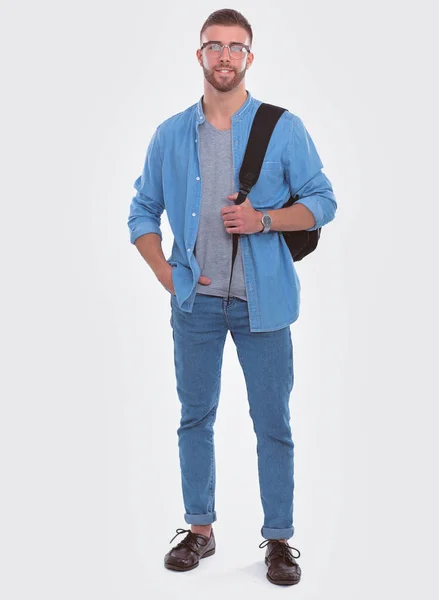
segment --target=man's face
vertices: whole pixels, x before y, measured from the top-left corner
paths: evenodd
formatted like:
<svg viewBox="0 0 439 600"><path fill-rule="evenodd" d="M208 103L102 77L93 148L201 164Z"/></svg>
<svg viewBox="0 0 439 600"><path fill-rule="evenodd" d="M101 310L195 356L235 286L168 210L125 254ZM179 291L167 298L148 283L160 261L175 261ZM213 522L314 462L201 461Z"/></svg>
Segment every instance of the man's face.
<svg viewBox="0 0 439 600"><path fill-rule="evenodd" d="M238 86L244 78L247 70L253 61L253 53L246 53L245 57L241 59L231 59L228 48L223 48L221 55L217 56L213 56L208 53L206 47L201 51L197 49L197 55L199 62L203 69L204 75L207 81L218 91L223 92L227 92L232 90ZM223 44L230 44L234 42L250 45L250 39L245 29L238 26L225 26L215 25L207 28L204 32L202 37L201 44L210 41L217 41ZM221 70L227 70L227 72L221 72Z"/></svg>

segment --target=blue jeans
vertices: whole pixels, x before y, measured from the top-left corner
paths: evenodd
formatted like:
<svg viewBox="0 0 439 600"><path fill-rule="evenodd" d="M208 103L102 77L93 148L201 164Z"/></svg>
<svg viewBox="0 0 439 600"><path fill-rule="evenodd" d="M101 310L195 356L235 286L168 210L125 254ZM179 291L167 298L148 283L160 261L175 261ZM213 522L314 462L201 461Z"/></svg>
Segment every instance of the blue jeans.
<svg viewBox="0 0 439 600"><path fill-rule="evenodd" d="M293 536L294 446L290 425L289 397L293 386L293 353L290 326L275 331L250 333L247 302L233 297L227 302L227 298L200 294L196 295L192 314L179 309L176 298L171 294L171 324L173 332L175 370L178 396L181 404L181 420L177 432L183 497L185 509L184 517L187 524L210 524L216 520L215 501L215 480L214 427L220 392L220 383L223 353L227 332L231 333L246 382L250 412L257 441L258 478L264 521L260 534L267 539L287 539Z"/></svg>

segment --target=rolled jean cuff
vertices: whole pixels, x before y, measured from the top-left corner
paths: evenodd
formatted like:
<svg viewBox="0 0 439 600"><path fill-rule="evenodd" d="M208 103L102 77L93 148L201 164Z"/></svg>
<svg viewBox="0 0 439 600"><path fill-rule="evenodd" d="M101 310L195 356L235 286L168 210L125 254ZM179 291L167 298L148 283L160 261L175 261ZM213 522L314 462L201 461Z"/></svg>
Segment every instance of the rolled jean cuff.
<svg viewBox="0 0 439 600"><path fill-rule="evenodd" d="M214 510L212 513L200 514L193 514L185 513L184 516L185 521L189 524L200 525L205 525L213 523L216 519L216 513Z"/></svg>
<svg viewBox="0 0 439 600"><path fill-rule="evenodd" d="M269 539L288 539L292 537L294 533L294 527L285 528L279 529L281 528L269 528L262 526L261 530L261 534L264 538Z"/></svg>

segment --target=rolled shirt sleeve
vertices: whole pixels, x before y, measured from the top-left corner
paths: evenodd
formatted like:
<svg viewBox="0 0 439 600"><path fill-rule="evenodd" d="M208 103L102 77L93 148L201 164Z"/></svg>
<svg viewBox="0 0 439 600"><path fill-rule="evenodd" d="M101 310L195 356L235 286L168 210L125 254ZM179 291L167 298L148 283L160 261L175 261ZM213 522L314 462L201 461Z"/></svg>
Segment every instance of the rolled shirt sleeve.
<svg viewBox="0 0 439 600"><path fill-rule="evenodd" d="M130 206L128 221L128 226L130 233L130 241L133 245L137 238L148 233L157 233L162 240L162 233L160 228L161 220L161 216L165 208L163 195L162 172L162 159L160 149L160 125L152 137L148 147L142 173L134 182L134 187L136 190L136 194L132 199Z"/></svg>
<svg viewBox="0 0 439 600"><path fill-rule="evenodd" d="M312 139L301 119L295 116L290 135L289 142L284 159L287 179L290 187L291 194L300 196L296 203L302 204L312 212L315 220L315 225L305 231L310 231L320 228L334 219L337 205L331 182L322 171L323 165Z"/></svg>

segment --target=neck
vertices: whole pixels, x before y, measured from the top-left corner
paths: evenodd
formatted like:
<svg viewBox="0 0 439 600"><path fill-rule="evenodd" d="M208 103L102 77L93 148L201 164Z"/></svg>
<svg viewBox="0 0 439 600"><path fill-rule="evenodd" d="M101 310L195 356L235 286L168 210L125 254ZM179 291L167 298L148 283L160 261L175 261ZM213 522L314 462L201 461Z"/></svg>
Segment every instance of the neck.
<svg viewBox="0 0 439 600"><path fill-rule="evenodd" d="M247 99L247 92L245 88L245 83L243 80L238 87L228 92L220 92L214 88L205 80L204 93L202 101L203 111L208 121L212 123L217 123L231 126L231 116L244 104Z"/></svg>

